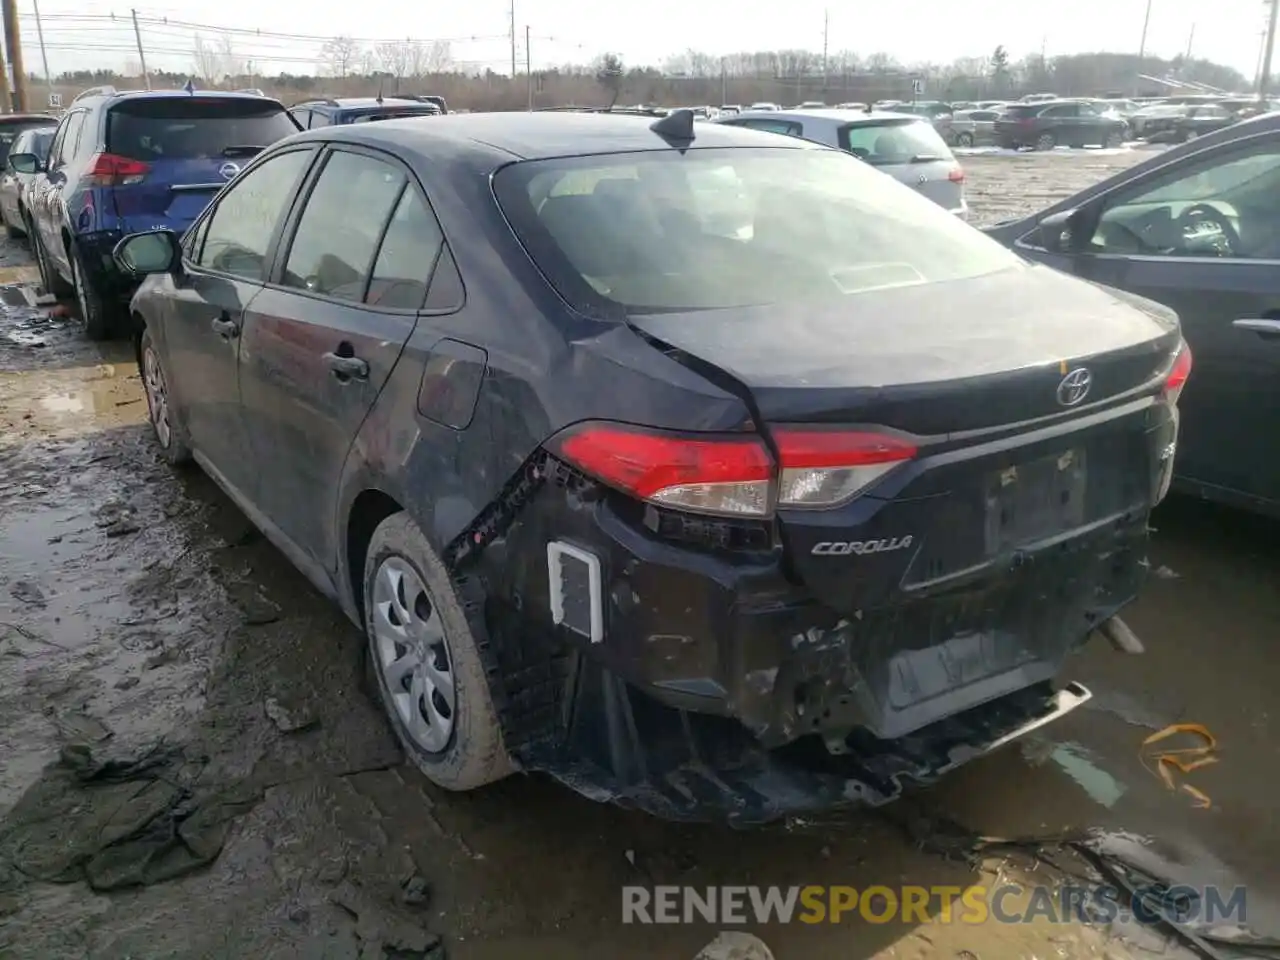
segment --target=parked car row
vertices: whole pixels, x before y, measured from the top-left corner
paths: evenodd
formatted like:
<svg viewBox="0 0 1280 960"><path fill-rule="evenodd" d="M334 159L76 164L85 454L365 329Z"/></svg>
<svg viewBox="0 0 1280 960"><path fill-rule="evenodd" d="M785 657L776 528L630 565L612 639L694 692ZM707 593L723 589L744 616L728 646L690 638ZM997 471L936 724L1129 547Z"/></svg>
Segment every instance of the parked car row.
<svg viewBox="0 0 1280 960"><path fill-rule="evenodd" d="M442 97L311 99L290 109L258 90L198 91L190 87L173 91L119 91L112 87L94 87L79 94L59 119L47 116L0 117L0 145L5 153L5 171L0 180L0 215L9 234L28 237L46 290L76 298L88 336L101 339L123 330L136 281L118 269L111 252L122 237L143 229L166 229L182 234L216 194L258 151L302 129L411 116L438 116L448 110Z"/></svg>
<svg viewBox="0 0 1280 960"><path fill-rule="evenodd" d="M1280 407L1280 286L1271 274L1279 241L1280 117L1261 117L1174 148L1040 215L980 232L961 220L963 173L928 119L899 112L757 110L698 124L692 110L486 114L318 126L261 146L182 229L139 221L111 253L115 270L138 286L128 309L155 440L170 463L195 460L291 560L364 631L373 685L407 754L439 786L468 791L520 769L546 771L586 793L671 816L763 819L851 802L879 803L1079 707L1090 692L1060 676L1068 657L1095 634L1131 653L1142 646L1117 616L1141 587L1150 514L1173 484L1280 514L1280 460L1266 457Z"/></svg>

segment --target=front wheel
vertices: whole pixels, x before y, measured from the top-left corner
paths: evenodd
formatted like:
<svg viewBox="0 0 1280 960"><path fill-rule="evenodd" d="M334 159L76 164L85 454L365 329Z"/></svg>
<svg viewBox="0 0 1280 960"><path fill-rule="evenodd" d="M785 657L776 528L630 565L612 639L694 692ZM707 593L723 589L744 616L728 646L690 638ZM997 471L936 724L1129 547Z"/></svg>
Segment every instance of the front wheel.
<svg viewBox="0 0 1280 960"><path fill-rule="evenodd" d="M63 280L50 259L45 248L44 242L34 223L29 218L27 224L31 247L36 260L36 264L40 277L41 285L45 292L59 299L69 296L73 292L71 287Z"/></svg>
<svg viewBox="0 0 1280 960"><path fill-rule="evenodd" d="M364 601L368 665L390 723L410 759L436 785L452 791L469 791L503 778L512 772L477 641L484 636L483 612L465 604L451 575L412 520L403 512L384 519L373 534L364 569Z"/></svg>
<svg viewBox="0 0 1280 960"><path fill-rule="evenodd" d="M966 132L961 132L956 139L957 145L961 147L972 147L974 144L974 137L972 133Z"/></svg>
<svg viewBox="0 0 1280 960"><path fill-rule="evenodd" d="M1121 132L1117 131L1112 131L1106 135L1104 142L1104 147L1113 149L1123 146L1124 138Z"/></svg>
<svg viewBox="0 0 1280 960"><path fill-rule="evenodd" d="M162 361L153 341L149 330L144 328L139 342L138 363L147 403L149 417L157 443L165 460L175 467L191 461L192 455L184 425L173 405L168 385L169 381Z"/></svg>
<svg viewBox="0 0 1280 960"><path fill-rule="evenodd" d="M1050 132L1039 134L1034 147L1038 150L1053 150L1057 145L1057 140L1054 134Z"/></svg>

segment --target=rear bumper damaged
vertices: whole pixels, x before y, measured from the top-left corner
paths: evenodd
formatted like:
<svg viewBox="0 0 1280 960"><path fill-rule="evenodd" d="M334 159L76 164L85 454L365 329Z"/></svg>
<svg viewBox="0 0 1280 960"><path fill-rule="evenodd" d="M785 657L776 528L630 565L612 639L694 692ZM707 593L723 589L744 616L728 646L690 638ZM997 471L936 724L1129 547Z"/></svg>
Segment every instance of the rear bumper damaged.
<svg viewBox="0 0 1280 960"><path fill-rule="evenodd" d="M1068 712L1089 699L1089 692L1074 682L1056 690L1051 682L1068 655L1137 592L1147 516L1120 516L996 570L974 571L922 589L888 607L842 617L818 603L788 573L772 530L735 521L689 520L628 503L547 455L539 455L509 486L503 497L454 543L446 557L483 616L484 652L508 750L524 769L544 771L585 795L677 819L730 819L745 823L859 803L877 805L894 800L909 782L925 783ZM569 546L565 568L548 562L548 543ZM592 563L569 570L585 554Z"/></svg>

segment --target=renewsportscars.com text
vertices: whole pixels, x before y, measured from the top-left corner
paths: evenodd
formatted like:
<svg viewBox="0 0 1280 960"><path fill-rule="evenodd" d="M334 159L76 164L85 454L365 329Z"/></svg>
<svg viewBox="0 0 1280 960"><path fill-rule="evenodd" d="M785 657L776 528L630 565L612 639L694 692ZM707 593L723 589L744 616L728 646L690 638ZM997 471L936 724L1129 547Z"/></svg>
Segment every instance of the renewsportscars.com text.
<svg viewBox="0 0 1280 960"><path fill-rule="evenodd" d="M1139 889L1135 898L1126 891L1103 885L1023 886L1008 884L999 886L871 886L861 889L851 886L757 887L753 886L685 887L680 886L622 887L622 921L627 924L714 923L718 924L821 923L853 922L918 924L935 921L966 924L1039 922L1101 924L1116 922L1150 924L1165 922L1246 923L1246 888L1183 887Z"/></svg>

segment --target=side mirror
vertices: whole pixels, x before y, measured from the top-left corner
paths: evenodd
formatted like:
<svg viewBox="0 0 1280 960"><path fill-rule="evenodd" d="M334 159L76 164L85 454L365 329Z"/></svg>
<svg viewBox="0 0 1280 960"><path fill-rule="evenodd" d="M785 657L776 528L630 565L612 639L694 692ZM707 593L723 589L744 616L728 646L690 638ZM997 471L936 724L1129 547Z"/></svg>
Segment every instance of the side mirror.
<svg viewBox="0 0 1280 960"><path fill-rule="evenodd" d="M37 155L30 153L9 154L8 165L16 172L26 174L32 174L43 172L44 164Z"/></svg>
<svg viewBox="0 0 1280 960"><path fill-rule="evenodd" d="M1079 234L1084 218L1079 207L1048 215L1040 221L1033 235L1038 246L1050 252L1063 254L1075 252L1082 247L1086 239Z"/></svg>
<svg viewBox="0 0 1280 960"><path fill-rule="evenodd" d="M118 267L127 275L140 279L150 274L177 273L181 266L181 252L177 234L168 230L156 230L126 236L113 249L113 258Z"/></svg>

